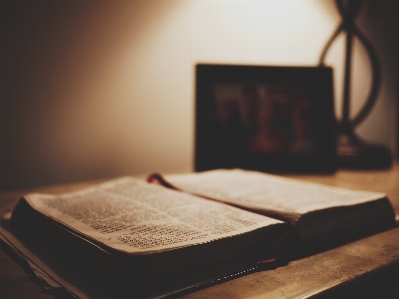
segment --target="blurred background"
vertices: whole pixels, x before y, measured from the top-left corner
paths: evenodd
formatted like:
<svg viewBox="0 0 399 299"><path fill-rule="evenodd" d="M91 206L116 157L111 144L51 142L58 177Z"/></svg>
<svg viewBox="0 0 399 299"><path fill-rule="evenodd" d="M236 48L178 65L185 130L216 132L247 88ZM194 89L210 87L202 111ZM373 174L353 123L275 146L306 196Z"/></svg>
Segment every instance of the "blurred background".
<svg viewBox="0 0 399 299"><path fill-rule="evenodd" d="M203 1L181 0L133 1L1 1L0 191L35 186L135 174L146 174L154 171L167 173L193 170L194 150L194 115L195 83L194 68L196 63L223 63L228 64L316 66L323 46L341 21L333 0ZM377 103L369 116L357 129L357 134L367 140L383 143L397 153L399 102L398 21L399 17L398 0L376 0L368 1L357 22L374 44L380 59L382 70L382 85ZM366 52L356 39L354 45L351 100L353 115L361 108L369 91L371 79L370 66ZM334 68L335 99L336 113L340 117L342 94L344 54L344 36L340 36L329 51L326 62Z"/></svg>

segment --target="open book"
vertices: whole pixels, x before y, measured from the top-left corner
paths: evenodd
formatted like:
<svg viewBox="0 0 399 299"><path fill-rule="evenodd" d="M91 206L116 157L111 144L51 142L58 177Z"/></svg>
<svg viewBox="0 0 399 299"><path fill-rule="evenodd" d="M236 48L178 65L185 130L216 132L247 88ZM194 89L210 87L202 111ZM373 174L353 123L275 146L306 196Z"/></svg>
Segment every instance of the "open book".
<svg viewBox="0 0 399 299"><path fill-rule="evenodd" d="M147 181L160 184L166 187L221 202L260 214L291 223L298 234L300 250L307 253L331 247L392 227L395 222L395 213L385 193L351 190L296 180L258 172L237 169L229 170L221 169L187 174L162 176L158 174L150 175ZM299 248L294 249L298 252Z"/></svg>
<svg viewBox="0 0 399 299"><path fill-rule="evenodd" d="M97 298L149 297L156 296L208 281L260 263L265 263L276 260L281 243L292 229L290 224L224 204L168 189L136 179L126 177L80 191L57 195L30 193L22 198L13 212L9 229L25 247L41 258L52 269L57 269L57 274L82 291L85 296Z"/></svg>
<svg viewBox="0 0 399 299"><path fill-rule="evenodd" d="M289 253L296 235L300 240L301 248L308 251L338 244L394 226L394 212L385 194L372 192L354 191L292 180L256 172L237 170L217 170L208 172L169 176L151 175L149 181L160 183L168 188L129 177L122 178L79 191L57 195L30 193L22 198L13 212L10 221L0 225L0 237L15 248L17 253L28 257L33 264L48 268L54 281L68 287L68 291L81 298L130 298L151 297L173 293L177 291L253 268L257 265L273 264L288 243Z"/></svg>

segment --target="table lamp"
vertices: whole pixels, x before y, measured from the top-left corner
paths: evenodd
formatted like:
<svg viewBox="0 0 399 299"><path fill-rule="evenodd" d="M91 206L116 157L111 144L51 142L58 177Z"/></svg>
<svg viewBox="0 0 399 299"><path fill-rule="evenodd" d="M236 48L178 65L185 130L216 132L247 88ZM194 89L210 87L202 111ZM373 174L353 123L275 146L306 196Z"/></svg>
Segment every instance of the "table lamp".
<svg viewBox="0 0 399 299"><path fill-rule="evenodd" d="M366 142L357 136L354 130L368 115L372 109L376 101L381 83L381 77L379 61L373 46L362 31L355 25L355 20L364 4L364 0L335 0L336 6L342 18L341 22L328 41L323 49L319 60L319 64L324 65L325 56L333 42L341 32L345 32L346 38L344 81L342 115L341 120L337 121L337 159L338 167L342 168L365 169L379 169L390 168L392 161L390 150L384 145ZM353 119L350 118L350 96L352 44L354 37L357 37L364 47L370 59L372 74L372 85L366 101L363 107Z"/></svg>

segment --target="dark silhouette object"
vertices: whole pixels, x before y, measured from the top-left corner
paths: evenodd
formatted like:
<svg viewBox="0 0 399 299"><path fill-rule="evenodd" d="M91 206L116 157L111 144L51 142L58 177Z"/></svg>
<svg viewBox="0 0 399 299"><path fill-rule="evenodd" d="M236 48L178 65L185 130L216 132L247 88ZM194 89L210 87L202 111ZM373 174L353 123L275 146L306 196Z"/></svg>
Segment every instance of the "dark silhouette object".
<svg viewBox="0 0 399 299"><path fill-rule="evenodd" d="M323 50L319 60L320 65L323 65L324 60L329 48L335 39L342 31L346 32L346 50L342 119L338 122L337 131L337 159L338 167L343 168L372 169L380 169L389 168L392 163L392 157L389 149L383 145L366 142L360 139L354 132L355 127L365 119L372 109L376 101L381 81L380 67L377 55L372 45L361 30L355 25L355 19L359 14L364 3L364 0L335 0L336 5L343 20L326 44ZM352 120L349 118L350 102L350 79L352 46L353 36L357 36L359 40L363 45L370 59L372 71L372 86L366 102L364 106Z"/></svg>

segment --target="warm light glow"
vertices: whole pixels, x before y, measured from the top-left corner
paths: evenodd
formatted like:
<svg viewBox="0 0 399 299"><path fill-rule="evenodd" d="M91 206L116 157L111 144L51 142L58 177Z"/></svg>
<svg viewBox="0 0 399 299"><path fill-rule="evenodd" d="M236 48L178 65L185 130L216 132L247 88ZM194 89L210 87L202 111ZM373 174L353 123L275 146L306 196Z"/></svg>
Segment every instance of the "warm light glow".
<svg viewBox="0 0 399 299"><path fill-rule="evenodd" d="M16 107L13 114L7 114L14 121L10 123L16 137L7 141L12 153L17 153L1 165L11 182L30 180L30 185L135 173L190 171L193 165L194 127L194 100L195 96L194 65L199 62L262 65L317 65L320 53L327 39L339 23L339 16L332 0L317 1L313 0L225 1L220 0L204 1L187 0L183 1L154 0L150 1L93 1L44 3L34 1L28 5L41 13L25 25L27 32L16 38L24 46L25 38L31 47L23 54L24 64L13 58L13 72L26 74L29 79L15 93L10 102ZM383 88L380 97L391 97L378 104L371 117L375 121L362 124L360 130L377 141L390 142L392 115L390 102L396 93L386 92L393 89L395 76L388 76L389 84ZM362 106L370 81L369 65L363 49L355 43L353 82L353 114ZM335 42L327 57L327 63L335 67L336 105L339 113L342 91L343 38ZM397 56L392 54L384 60L397 61ZM28 104L33 108L23 114ZM382 121L384 127L375 124ZM28 9L26 15L32 15Z"/></svg>
<svg viewBox="0 0 399 299"><path fill-rule="evenodd" d="M138 167L143 163L142 168L164 168L171 171L192 168L194 133L194 65L199 62L272 65L316 65L320 50L326 38L326 32L330 33L335 25L330 14L323 6L310 1L183 1L171 13L168 18L158 21L153 20L152 27L158 29L140 43L135 40L133 45L120 60L120 69L116 72L115 92L131 95L115 103L114 109L124 111L125 120L119 120L127 126L123 130L127 135L125 141L127 146L120 150L125 152L123 160L131 160L132 149L141 157L134 166ZM173 161L173 165L166 165L164 161ZM138 117L131 117L134 112L139 113ZM145 156L144 153L159 153ZM140 128L145 128L146 135Z"/></svg>

